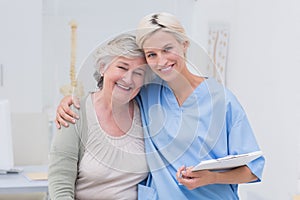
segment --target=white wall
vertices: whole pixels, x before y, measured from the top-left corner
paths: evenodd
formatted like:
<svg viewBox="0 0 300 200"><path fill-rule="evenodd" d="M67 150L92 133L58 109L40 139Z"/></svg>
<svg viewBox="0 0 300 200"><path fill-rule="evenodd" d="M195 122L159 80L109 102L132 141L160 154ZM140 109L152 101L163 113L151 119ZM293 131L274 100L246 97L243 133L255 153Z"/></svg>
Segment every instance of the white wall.
<svg viewBox="0 0 300 200"><path fill-rule="evenodd" d="M42 89L42 33L42 2L39 0L30 0L26 1L18 0L0 0L0 62L3 66L3 86L0 85L0 98L8 99L10 101L12 112L42 112L42 97L41 93Z"/></svg>
<svg viewBox="0 0 300 200"><path fill-rule="evenodd" d="M300 3L295 0L284 0L246 1L230 0L226 1L218 0L197 0L194 16L194 35L202 42L206 41L205 35L208 23L227 23L230 27L230 34L229 51L227 67L227 86L236 94L246 111L266 158L266 165L262 184L242 185L241 193L242 199L256 200L265 199L275 200L290 199L297 193L297 186L299 154L298 142L300 107L300 89L297 77L300 72L299 64L300 42L299 38L300 26Z"/></svg>

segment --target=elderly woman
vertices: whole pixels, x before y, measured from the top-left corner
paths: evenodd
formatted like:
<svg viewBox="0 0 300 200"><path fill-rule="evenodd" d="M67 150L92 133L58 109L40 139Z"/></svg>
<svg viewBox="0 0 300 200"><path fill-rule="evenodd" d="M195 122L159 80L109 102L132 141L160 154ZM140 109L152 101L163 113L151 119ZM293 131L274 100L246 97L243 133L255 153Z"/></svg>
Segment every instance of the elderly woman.
<svg viewBox="0 0 300 200"><path fill-rule="evenodd" d="M79 112L80 120L74 125L62 129L55 135L50 154L49 179L49 190L51 199L84 199L94 200L137 199L137 184L144 180L148 176L148 171L144 149L143 131L141 125L140 110L134 98L139 92L140 88L143 84L147 68L143 52L138 47L135 42L135 36L125 34L119 36L97 49L96 81L98 82L99 90L90 94L81 101L81 108Z"/></svg>

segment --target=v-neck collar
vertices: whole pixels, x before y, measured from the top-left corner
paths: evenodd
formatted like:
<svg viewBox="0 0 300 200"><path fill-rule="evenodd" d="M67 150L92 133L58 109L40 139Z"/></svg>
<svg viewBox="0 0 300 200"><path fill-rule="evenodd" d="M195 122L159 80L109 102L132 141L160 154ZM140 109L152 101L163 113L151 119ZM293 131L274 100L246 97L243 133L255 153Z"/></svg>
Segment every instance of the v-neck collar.
<svg viewBox="0 0 300 200"><path fill-rule="evenodd" d="M181 106L179 104L173 91L169 86L166 81L162 80L162 82L161 83L166 90L167 91L166 93L168 97L167 99L169 103L170 103L179 109L184 109L182 108L188 107L192 104L196 102L200 95L197 94L202 93L203 96L207 90L203 89L207 87L207 80L210 80L207 78L205 78L192 92L184 101Z"/></svg>

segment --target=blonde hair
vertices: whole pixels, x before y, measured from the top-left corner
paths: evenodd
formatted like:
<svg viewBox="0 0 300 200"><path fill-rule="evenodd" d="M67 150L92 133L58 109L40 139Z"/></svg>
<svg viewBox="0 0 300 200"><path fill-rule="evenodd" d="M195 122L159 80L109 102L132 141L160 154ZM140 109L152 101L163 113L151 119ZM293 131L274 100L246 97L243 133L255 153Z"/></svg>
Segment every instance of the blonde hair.
<svg viewBox="0 0 300 200"><path fill-rule="evenodd" d="M101 69L103 73L109 66L113 60L120 56L128 58L134 58L143 57L144 59L144 52L140 49L136 43L136 39L134 35L128 34L122 34L104 44L97 49L94 56L95 56L96 61L95 62L95 66L96 70L94 74L94 78L95 78L97 82L97 86L102 89L103 81L103 77L101 73Z"/></svg>
<svg viewBox="0 0 300 200"><path fill-rule="evenodd" d="M179 43L185 42L185 41L189 43L189 40L182 25L174 15L167 13L163 12L161 13L153 13L146 16L142 18L137 28L136 41L139 47L143 49L144 42L152 35L159 30L170 33L176 38Z"/></svg>

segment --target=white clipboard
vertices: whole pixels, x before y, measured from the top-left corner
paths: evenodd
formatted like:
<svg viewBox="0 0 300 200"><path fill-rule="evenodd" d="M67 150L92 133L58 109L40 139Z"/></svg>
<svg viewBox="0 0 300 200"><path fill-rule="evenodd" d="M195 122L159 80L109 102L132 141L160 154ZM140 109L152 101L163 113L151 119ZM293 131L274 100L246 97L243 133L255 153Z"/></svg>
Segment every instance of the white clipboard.
<svg viewBox="0 0 300 200"><path fill-rule="evenodd" d="M192 169L192 171L207 170L221 170L233 168L245 165L250 162L262 156L263 155L262 151L254 151L256 152L246 153L248 154L231 155L224 157L221 158L208 160L202 161L196 166Z"/></svg>

